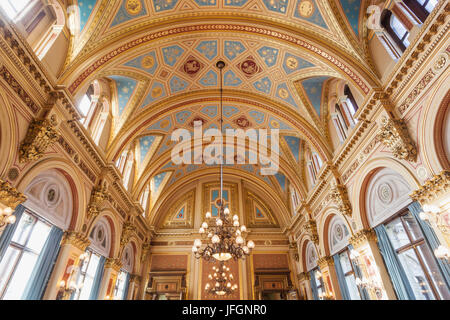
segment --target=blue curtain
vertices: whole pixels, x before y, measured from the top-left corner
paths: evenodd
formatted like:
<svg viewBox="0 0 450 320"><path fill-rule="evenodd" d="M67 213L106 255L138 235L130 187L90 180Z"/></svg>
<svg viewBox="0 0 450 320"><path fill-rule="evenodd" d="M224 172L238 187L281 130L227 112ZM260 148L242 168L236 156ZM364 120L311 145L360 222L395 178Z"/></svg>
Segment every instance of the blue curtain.
<svg viewBox="0 0 450 320"><path fill-rule="evenodd" d="M53 226L38 258L22 297L23 300L39 300L43 297L46 286L59 252L61 239L63 235L63 231L57 227Z"/></svg>
<svg viewBox="0 0 450 320"><path fill-rule="evenodd" d="M365 287L358 287L359 292L362 300L370 300L370 296ZM351 261L353 268L355 272L355 277L360 278L361 280L363 279L363 275L361 270L358 265L353 261ZM351 245L349 245L348 248L350 251L355 248Z"/></svg>
<svg viewBox="0 0 450 320"><path fill-rule="evenodd" d="M16 208L15 212L13 213L16 217L16 221L14 224L10 224L6 226L0 238L0 261L1 261L8 247L16 229L20 220L25 209L24 205L19 204Z"/></svg>
<svg viewBox="0 0 450 320"><path fill-rule="evenodd" d="M314 300L319 300L318 291L316 284L315 273L314 269L313 271L312 269L310 272L310 283L313 296Z"/></svg>
<svg viewBox="0 0 450 320"><path fill-rule="evenodd" d="M92 287L90 295L89 300L96 300L98 297L99 292L102 278L103 277L105 261L106 259L102 256L101 255L99 262L96 273L93 283L93 287Z"/></svg>
<svg viewBox="0 0 450 320"><path fill-rule="evenodd" d="M375 228L378 240L378 245L394 288L396 292L397 296L399 300L415 300L415 297L405 272L398 259L397 254L394 250L389 239L384 225L380 225Z"/></svg>
<svg viewBox="0 0 450 320"><path fill-rule="evenodd" d="M338 280L339 285L343 300L351 300L351 299L347 286L345 279L345 276L343 272L339 257L339 254L336 254L333 256L335 268Z"/></svg>
<svg viewBox="0 0 450 320"><path fill-rule="evenodd" d="M128 293L129 287L130 277L129 273L126 273L125 284L122 300L126 300Z"/></svg>
<svg viewBox="0 0 450 320"><path fill-rule="evenodd" d="M433 229L427 222L422 220L419 215L422 210L421 205L417 202L413 202L408 208L411 213L417 221L424 235L425 240L430 248L434 253L434 250L438 248L441 244ZM441 273L445 280L448 288L450 289L450 264L445 260L436 258L436 261L440 269Z"/></svg>

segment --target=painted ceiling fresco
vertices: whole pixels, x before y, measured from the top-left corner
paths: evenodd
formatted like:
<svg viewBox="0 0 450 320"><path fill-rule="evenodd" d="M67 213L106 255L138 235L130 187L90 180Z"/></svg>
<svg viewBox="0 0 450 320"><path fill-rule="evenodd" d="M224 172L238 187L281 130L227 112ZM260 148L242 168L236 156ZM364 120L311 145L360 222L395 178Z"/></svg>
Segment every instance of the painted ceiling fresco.
<svg viewBox="0 0 450 320"><path fill-rule="evenodd" d="M159 194L182 179L212 168L207 165L174 165L170 160L170 152L175 143L169 138L174 129L184 128L193 133L193 121L202 121L203 130L220 127L217 93L221 75L215 65L219 59L227 63L223 73L223 89L235 100L223 101L224 129L279 129L283 146L279 152L284 161L279 173L272 176L261 176L259 166L251 164L233 165L234 171L248 174L280 195L280 199L288 199L288 189L293 181L302 180L298 175L301 157L306 142L324 157L326 153L326 140L323 136L325 121L322 112L327 80L334 78L346 79L367 93L369 82L361 77L371 78L359 37L364 1L359 0L94 0L77 0L80 34L75 39L61 78L74 96L81 94L80 89L97 77L109 78L114 117L113 129L106 152L113 162L125 150L132 147L135 153L137 188L151 184L153 194ZM255 219L266 219L265 209L260 207L254 211ZM184 97L198 94L198 102L185 102ZM178 219L185 219L186 209L179 208ZM236 99L242 92L250 103ZM293 123L305 123L302 131ZM357 67L350 66L347 61L357 61ZM251 151L246 150L246 158L251 157Z"/></svg>

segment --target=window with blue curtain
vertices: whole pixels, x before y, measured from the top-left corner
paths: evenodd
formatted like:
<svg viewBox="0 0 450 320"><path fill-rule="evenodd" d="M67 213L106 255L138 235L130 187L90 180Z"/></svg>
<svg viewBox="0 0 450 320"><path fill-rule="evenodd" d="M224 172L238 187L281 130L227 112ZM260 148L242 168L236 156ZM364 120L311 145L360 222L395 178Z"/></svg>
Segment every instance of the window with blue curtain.
<svg viewBox="0 0 450 320"><path fill-rule="evenodd" d="M357 276L354 269L354 266L350 258L349 252L350 252L348 248L345 249L339 253L338 253L333 256L335 268L338 280L339 285L343 300L361 300L361 296L357 285L356 284L356 278Z"/></svg>
<svg viewBox="0 0 450 320"><path fill-rule="evenodd" d="M81 289L77 290L71 298L71 299L76 300L97 300L103 274L105 261L106 259L89 248L85 251L86 257L83 261L78 274L76 282L78 287L81 287Z"/></svg>
<svg viewBox="0 0 450 320"><path fill-rule="evenodd" d="M315 271L314 269L310 271L310 284L313 297L314 300L319 300L319 295L316 280Z"/></svg>
<svg viewBox="0 0 450 320"><path fill-rule="evenodd" d="M127 295L129 282L129 273L124 270L121 270L118 275L118 276L116 280L114 291L114 300L125 300Z"/></svg>
<svg viewBox="0 0 450 320"><path fill-rule="evenodd" d="M397 295L400 300L421 300L450 299L450 295L447 284L436 259L425 238L418 221L409 210L405 210L386 223L375 228L377 234L379 247L392 282Z"/></svg>
<svg viewBox="0 0 450 320"><path fill-rule="evenodd" d="M51 267L56 257L58 251L60 238L63 235L59 229L52 232L53 226L36 215L29 211L21 207L20 219L16 219L16 223L7 229L0 240L2 252L0 264L0 298L6 300L14 299L15 300L27 298L30 293L29 299L40 299L51 271ZM35 286L32 294L29 289L31 285ZM46 263L46 267L41 271L42 263ZM15 216L19 218L19 214Z"/></svg>

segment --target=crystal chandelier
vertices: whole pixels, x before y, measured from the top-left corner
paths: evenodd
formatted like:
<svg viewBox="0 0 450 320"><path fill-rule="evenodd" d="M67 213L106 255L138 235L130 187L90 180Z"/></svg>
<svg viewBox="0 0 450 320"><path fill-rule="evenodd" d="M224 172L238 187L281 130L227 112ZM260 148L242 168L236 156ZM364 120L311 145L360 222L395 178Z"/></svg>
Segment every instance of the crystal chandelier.
<svg viewBox="0 0 450 320"><path fill-rule="evenodd" d="M232 258L236 260L249 255L251 250L256 246L252 240L246 242L245 238L247 233L246 225L240 225L238 215L232 216L228 207L225 207L223 199L223 155L220 155L220 197L218 204L220 205L217 217L213 217L210 211L206 213L206 221L203 222L199 230L199 232L204 240L206 240L206 247L202 248L202 239L195 239L192 251L197 259L202 258L207 261L226 261ZM216 66L219 70L220 74L220 131L223 132L222 81L222 70L225 66L224 61L218 61Z"/></svg>
<svg viewBox="0 0 450 320"><path fill-rule="evenodd" d="M213 266L213 273L208 275L208 279L212 282L208 282L205 286L205 291L210 294L215 294L219 296L222 296L231 294L238 288L237 284L231 284L234 278L232 273L227 274L230 270L230 268L225 266L224 262L222 260L220 263L220 267Z"/></svg>

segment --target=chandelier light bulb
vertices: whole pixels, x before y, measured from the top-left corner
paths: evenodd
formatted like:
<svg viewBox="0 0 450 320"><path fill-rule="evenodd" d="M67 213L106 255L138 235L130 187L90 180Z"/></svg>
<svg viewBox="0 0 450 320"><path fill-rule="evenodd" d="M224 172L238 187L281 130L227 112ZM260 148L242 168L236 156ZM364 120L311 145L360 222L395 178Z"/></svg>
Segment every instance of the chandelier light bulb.
<svg viewBox="0 0 450 320"><path fill-rule="evenodd" d="M205 229L202 227L199 228L199 233L203 234L204 232L205 234Z"/></svg>
<svg viewBox="0 0 450 320"><path fill-rule="evenodd" d="M232 278L234 278L232 274L230 272L229 279L232 280L234 279Z"/></svg>
<svg viewBox="0 0 450 320"><path fill-rule="evenodd" d="M230 271L230 268L228 267L225 269L228 271Z"/></svg>
<svg viewBox="0 0 450 320"><path fill-rule="evenodd" d="M208 211L205 216L207 218L205 219L210 219L212 217L211 212Z"/></svg>
<svg viewBox="0 0 450 320"><path fill-rule="evenodd" d="M203 222L201 226L203 229L207 229L208 227L208 226L207 222Z"/></svg>
<svg viewBox="0 0 450 320"><path fill-rule="evenodd" d="M233 225L233 226L238 227L239 227L239 221L238 220L234 220Z"/></svg>
<svg viewBox="0 0 450 320"><path fill-rule="evenodd" d="M218 235L213 235L211 240L213 244L214 243L215 244L220 242L220 239Z"/></svg>
<svg viewBox="0 0 450 320"><path fill-rule="evenodd" d="M220 286L219 282L216 282L215 286L218 287Z"/></svg>
<svg viewBox="0 0 450 320"><path fill-rule="evenodd" d="M199 239L195 239L194 243L194 247L195 246L198 248L200 248L202 244L202 241Z"/></svg>
<svg viewBox="0 0 450 320"><path fill-rule="evenodd" d="M12 214L13 211L11 207L7 207L3 210L3 214L8 216Z"/></svg>
<svg viewBox="0 0 450 320"><path fill-rule="evenodd" d="M255 247L255 243L251 240L249 241L248 241L247 245L249 249L253 249Z"/></svg>
<svg viewBox="0 0 450 320"><path fill-rule="evenodd" d="M208 233L208 238L212 238L213 237L213 233L211 232Z"/></svg>
<svg viewBox="0 0 450 320"><path fill-rule="evenodd" d="M249 252L249 248L247 246L243 246L243 249L244 253L248 254Z"/></svg>
<svg viewBox="0 0 450 320"><path fill-rule="evenodd" d="M216 221L216 225L218 226L222 226L223 225L223 221L221 219L217 219Z"/></svg>
<svg viewBox="0 0 450 320"><path fill-rule="evenodd" d="M233 217L233 221L238 221L239 219L238 215L235 214Z"/></svg>
<svg viewBox="0 0 450 320"><path fill-rule="evenodd" d="M231 288L231 283L229 281L227 284L228 289L229 288Z"/></svg>
<svg viewBox="0 0 450 320"><path fill-rule="evenodd" d="M246 232L247 230L247 229L245 225L242 225L240 229L242 233L243 232Z"/></svg>
<svg viewBox="0 0 450 320"><path fill-rule="evenodd" d="M236 234L237 236L241 235L241 231L238 229L237 231L236 229Z"/></svg>
<svg viewBox="0 0 450 320"><path fill-rule="evenodd" d="M229 213L230 215L230 211L228 207L227 206L224 210L224 214L228 215Z"/></svg>
<svg viewBox="0 0 450 320"><path fill-rule="evenodd" d="M242 236L237 236L236 238L236 242L238 245L242 245L244 242L244 238L243 240Z"/></svg>
<svg viewBox="0 0 450 320"><path fill-rule="evenodd" d="M207 290L210 288L210 284L208 282L205 287L206 291Z"/></svg>
<svg viewBox="0 0 450 320"><path fill-rule="evenodd" d="M208 279L212 280L212 275L210 273L208 276Z"/></svg>
<svg viewBox="0 0 450 320"><path fill-rule="evenodd" d="M199 250L198 249L195 245L192 247L192 252L195 253Z"/></svg>

